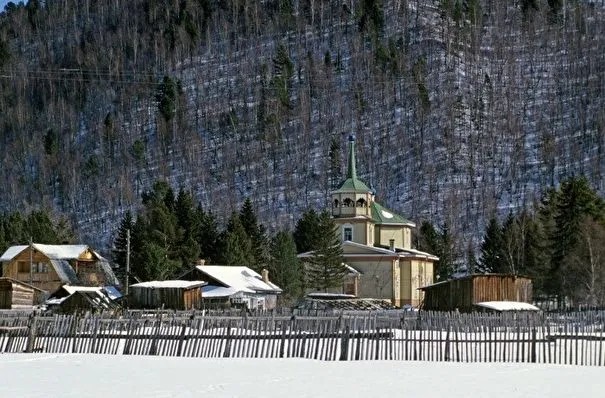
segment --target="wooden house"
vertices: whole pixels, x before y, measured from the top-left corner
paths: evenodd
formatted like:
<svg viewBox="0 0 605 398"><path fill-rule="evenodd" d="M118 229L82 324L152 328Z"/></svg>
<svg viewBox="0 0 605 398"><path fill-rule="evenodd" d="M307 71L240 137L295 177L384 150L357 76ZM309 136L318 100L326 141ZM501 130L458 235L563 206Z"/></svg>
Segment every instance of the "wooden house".
<svg viewBox="0 0 605 398"><path fill-rule="evenodd" d="M532 303L532 281L528 278L506 274L474 274L464 277L440 282L419 288L424 292L424 300L422 306L423 310L471 312L476 309L477 304L485 302L499 302L506 301Z"/></svg>
<svg viewBox="0 0 605 398"><path fill-rule="evenodd" d="M119 282L115 276L108 261L86 245L54 245L32 244L31 245L11 246L0 258L2 265L2 275L26 283L43 290L53 292L64 284L88 286L100 286L109 285L118 286Z"/></svg>
<svg viewBox="0 0 605 398"><path fill-rule="evenodd" d="M0 277L0 309L12 309L31 308L42 303L46 297L46 292L36 287L14 279L6 277Z"/></svg>
<svg viewBox="0 0 605 398"><path fill-rule="evenodd" d="M245 307L251 310L260 310L277 308L277 297L282 293L281 289L270 281L267 269L262 271L262 275L245 266L235 266L205 265L201 259L199 264L179 278L186 280L202 280L208 283L201 288L204 308L215 307Z"/></svg>
<svg viewBox="0 0 605 398"><path fill-rule="evenodd" d="M198 309L202 307L202 292L201 287L207 284L201 281L167 280L165 281L151 281L130 285L129 295L128 299L130 308L154 309L161 308L180 310Z"/></svg>

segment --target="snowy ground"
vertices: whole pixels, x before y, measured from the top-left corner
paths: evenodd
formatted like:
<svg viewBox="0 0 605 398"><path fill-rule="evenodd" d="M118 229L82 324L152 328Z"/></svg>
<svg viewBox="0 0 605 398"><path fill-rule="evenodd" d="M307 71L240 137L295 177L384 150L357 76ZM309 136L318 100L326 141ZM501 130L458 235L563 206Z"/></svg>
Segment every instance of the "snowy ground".
<svg viewBox="0 0 605 398"><path fill-rule="evenodd" d="M228 359L224 360L138 356L114 356L81 354L1 354L0 358L1 392L6 397L130 397L261 397L266 398L281 397L384 397L389 396L454 398L483 397L540 397L601 396L605 387L605 368L522 364L364 361L360 362L324 362L300 359Z"/></svg>

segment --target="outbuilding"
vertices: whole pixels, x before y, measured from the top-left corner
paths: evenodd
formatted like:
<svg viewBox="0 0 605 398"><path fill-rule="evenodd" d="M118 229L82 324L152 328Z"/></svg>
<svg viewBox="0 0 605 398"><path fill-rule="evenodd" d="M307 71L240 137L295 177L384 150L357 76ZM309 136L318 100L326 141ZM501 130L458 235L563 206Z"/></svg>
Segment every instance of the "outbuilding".
<svg viewBox="0 0 605 398"><path fill-rule="evenodd" d="M0 309L20 309L31 308L36 305L41 304L47 296L47 292L29 284L7 277L0 277Z"/></svg>
<svg viewBox="0 0 605 398"><path fill-rule="evenodd" d="M473 274L461 278L453 279L425 286L419 289L425 292L422 306L422 310L441 311L450 311L471 312L475 310L478 303L487 302L499 302L504 301L532 303L532 282L529 278L508 274Z"/></svg>
<svg viewBox="0 0 605 398"><path fill-rule="evenodd" d="M164 281L151 281L130 285L128 301L131 308L151 309L164 308L178 310L185 310L202 308L202 287L208 283L202 281L166 280Z"/></svg>

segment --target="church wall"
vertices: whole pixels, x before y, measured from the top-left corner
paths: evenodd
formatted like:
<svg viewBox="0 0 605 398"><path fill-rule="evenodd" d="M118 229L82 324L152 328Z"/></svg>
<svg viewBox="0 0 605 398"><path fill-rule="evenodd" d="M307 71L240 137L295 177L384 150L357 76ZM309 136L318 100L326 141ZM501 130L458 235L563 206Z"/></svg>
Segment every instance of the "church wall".
<svg viewBox="0 0 605 398"><path fill-rule="evenodd" d="M355 261L347 260L347 263L352 267L361 272L359 286L358 296L366 298L376 298L393 300L393 260L388 259L379 262Z"/></svg>
<svg viewBox="0 0 605 398"><path fill-rule="evenodd" d="M400 226L391 226L381 225L377 230L379 234L378 237L378 242L382 245L389 246L390 239L394 239L395 247L402 248L404 243L403 228Z"/></svg>
<svg viewBox="0 0 605 398"><path fill-rule="evenodd" d="M411 288L412 290L411 281L411 266L410 261L405 261L399 260L400 266L401 290L400 297L401 301L401 305L411 304Z"/></svg>

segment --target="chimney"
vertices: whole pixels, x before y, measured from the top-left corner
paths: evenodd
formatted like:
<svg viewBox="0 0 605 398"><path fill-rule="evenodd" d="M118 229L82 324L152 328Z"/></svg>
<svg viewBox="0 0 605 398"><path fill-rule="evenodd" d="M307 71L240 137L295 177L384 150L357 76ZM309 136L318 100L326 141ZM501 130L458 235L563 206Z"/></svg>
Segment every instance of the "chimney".
<svg viewBox="0 0 605 398"><path fill-rule="evenodd" d="M268 283L269 283L269 271L267 269L263 269L261 272L263 282Z"/></svg>
<svg viewBox="0 0 605 398"><path fill-rule="evenodd" d="M203 266L205 265L205 261L204 259L200 259L198 260L196 265L199 266Z"/></svg>
<svg viewBox="0 0 605 398"><path fill-rule="evenodd" d="M395 240L393 239L389 239L389 246L391 251L395 251Z"/></svg>

